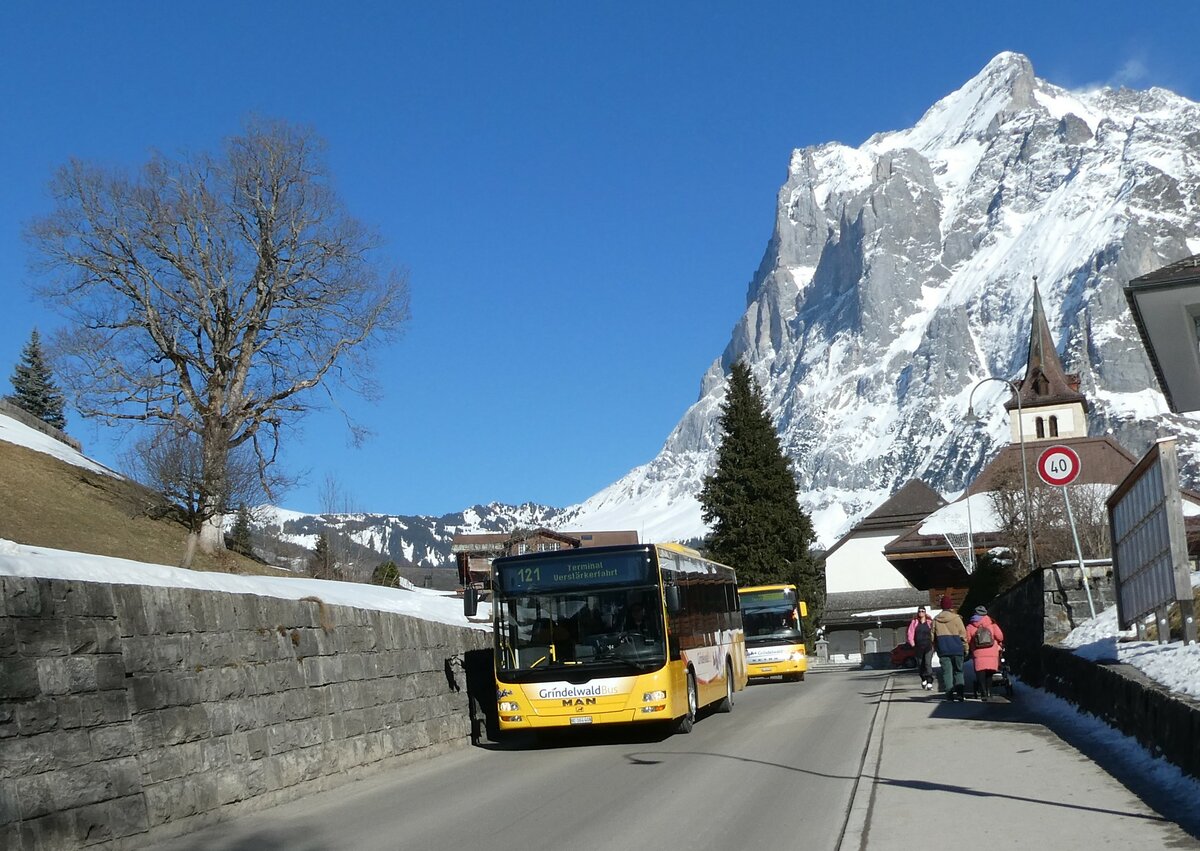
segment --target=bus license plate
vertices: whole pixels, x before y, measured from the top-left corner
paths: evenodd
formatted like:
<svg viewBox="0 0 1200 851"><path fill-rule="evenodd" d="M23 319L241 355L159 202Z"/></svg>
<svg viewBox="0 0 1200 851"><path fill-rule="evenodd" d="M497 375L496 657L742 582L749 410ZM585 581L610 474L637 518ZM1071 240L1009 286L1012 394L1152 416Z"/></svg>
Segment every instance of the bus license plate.
<svg viewBox="0 0 1200 851"><path fill-rule="evenodd" d="M570 718L570 724L574 725L585 724L589 724L593 723L593 718L590 716L578 716Z"/></svg>

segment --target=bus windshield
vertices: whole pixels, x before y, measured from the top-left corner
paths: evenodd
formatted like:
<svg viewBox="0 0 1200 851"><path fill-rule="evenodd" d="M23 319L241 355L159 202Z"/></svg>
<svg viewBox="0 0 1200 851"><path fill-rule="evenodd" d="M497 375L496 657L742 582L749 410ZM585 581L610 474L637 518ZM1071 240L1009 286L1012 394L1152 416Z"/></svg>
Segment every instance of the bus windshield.
<svg viewBox="0 0 1200 851"><path fill-rule="evenodd" d="M644 585L615 589L587 589L565 590L558 593L526 594L496 598L497 669L508 672L589 668L657 669L666 663L661 597L658 587Z"/></svg>
<svg viewBox="0 0 1200 851"><path fill-rule="evenodd" d="M744 590L740 592L745 638L748 645L761 644L786 644L803 642L804 638L797 610L797 594L791 587L759 590Z"/></svg>

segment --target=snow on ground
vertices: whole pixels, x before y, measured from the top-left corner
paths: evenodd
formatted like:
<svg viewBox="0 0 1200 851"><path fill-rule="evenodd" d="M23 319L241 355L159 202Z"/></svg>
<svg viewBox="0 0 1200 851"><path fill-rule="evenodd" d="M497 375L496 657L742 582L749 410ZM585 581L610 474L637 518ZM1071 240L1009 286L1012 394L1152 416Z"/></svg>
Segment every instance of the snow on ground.
<svg viewBox="0 0 1200 851"><path fill-rule="evenodd" d="M1155 642L1120 640L1134 637L1134 630L1122 632L1118 627L1116 606L1112 606L1073 630L1062 643L1064 647L1073 648L1076 654L1095 661L1116 661L1137 667L1147 676L1172 691L1183 693L1195 698L1200 698L1200 645L1185 646L1178 641L1161 644ZM1200 587L1200 573L1193 573L1191 579L1193 588Z"/></svg>
<svg viewBox="0 0 1200 851"><path fill-rule="evenodd" d="M397 613L451 625L490 630L490 604L480 603L478 617L486 623L469 622L464 615L462 599L446 593L423 588L397 589L365 584L286 576L245 576L183 569L116 558L22 545L0 538L0 575L52 578L69 580L201 589L291 599L314 596L326 603Z"/></svg>
<svg viewBox="0 0 1200 851"><path fill-rule="evenodd" d="M122 478L118 473L86 457L68 445L35 429L25 425L12 417L0 414L0 440L16 444L54 457L67 463L105 475Z"/></svg>

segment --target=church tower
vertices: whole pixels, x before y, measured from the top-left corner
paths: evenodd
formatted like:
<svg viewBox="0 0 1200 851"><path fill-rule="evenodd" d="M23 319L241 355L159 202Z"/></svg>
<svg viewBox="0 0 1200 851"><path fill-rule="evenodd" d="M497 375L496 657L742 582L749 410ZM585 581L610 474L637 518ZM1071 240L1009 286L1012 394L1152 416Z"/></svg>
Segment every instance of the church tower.
<svg viewBox="0 0 1200 851"><path fill-rule="evenodd" d="M1010 413L1011 443L1018 443L1023 432L1025 443L1088 437L1087 398L1079 391L1080 379L1078 375L1065 373L1048 326L1035 276L1032 306L1032 317L1028 359L1025 374L1017 389L1021 405L1011 398L1004 406Z"/></svg>

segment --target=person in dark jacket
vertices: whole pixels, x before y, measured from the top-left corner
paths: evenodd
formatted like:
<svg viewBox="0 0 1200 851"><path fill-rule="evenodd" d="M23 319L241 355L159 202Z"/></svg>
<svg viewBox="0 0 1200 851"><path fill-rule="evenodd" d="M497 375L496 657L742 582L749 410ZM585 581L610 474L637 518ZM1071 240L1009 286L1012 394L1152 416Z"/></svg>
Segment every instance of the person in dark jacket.
<svg viewBox="0 0 1200 851"><path fill-rule="evenodd" d="M988 614L986 607L978 605L970 624L966 626L967 642L974 664L976 680L979 685L979 693L984 701L990 700L992 676L1000 669L1001 647L1004 637L1003 631Z"/></svg>
<svg viewBox="0 0 1200 851"><path fill-rule="evenodd" d="M933 690L934 686L932 671L933 639L933 625L925 606L920 606L907 631L908 643L914 648L923 690Z"/></svg>
<svg viewBox="0 0 1200 851"><path fill-rule="evenodd" d="M952 598L947 594L942 597L940 604L942 610L933 620L934 644L941 661L943 692L946 700L965 701L965 686L963 674L963 668L967 637L966 628L960 616L954 611Z"/></svg>

